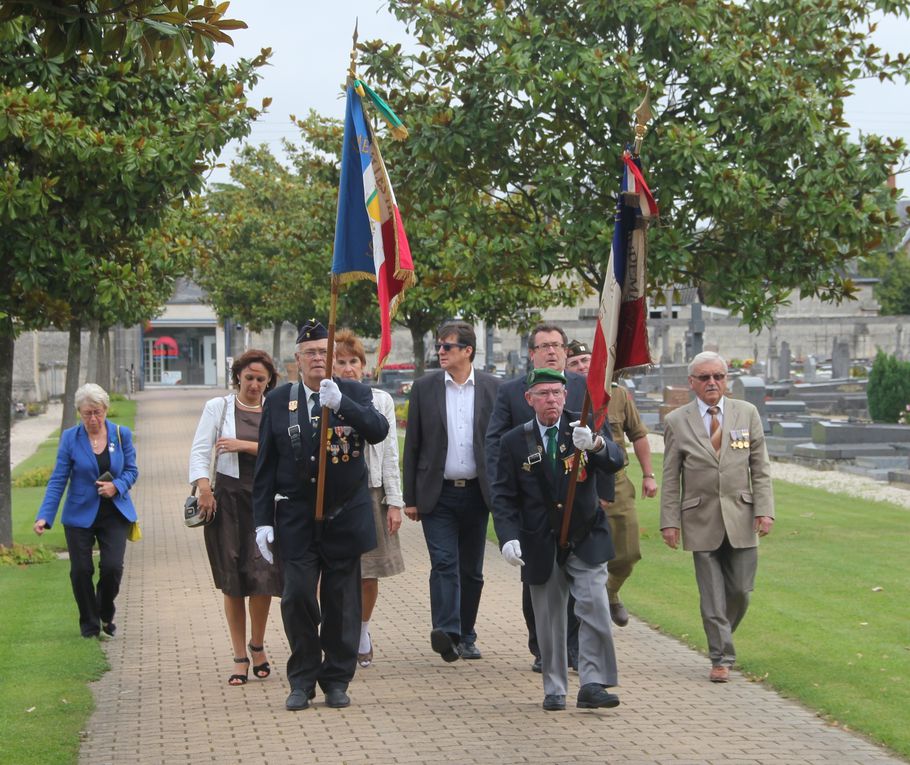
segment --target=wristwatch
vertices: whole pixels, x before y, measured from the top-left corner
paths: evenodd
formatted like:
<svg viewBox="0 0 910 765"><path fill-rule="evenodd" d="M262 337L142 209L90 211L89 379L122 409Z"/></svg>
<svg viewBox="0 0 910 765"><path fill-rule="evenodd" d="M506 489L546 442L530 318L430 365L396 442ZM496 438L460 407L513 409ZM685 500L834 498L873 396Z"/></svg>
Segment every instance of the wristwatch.
<svg viewBox="0 0 910 765"><path fill-rule="evenodd" d="M644 473L642 478L648 478L655 479L656 477L654 473Z"/></svg>

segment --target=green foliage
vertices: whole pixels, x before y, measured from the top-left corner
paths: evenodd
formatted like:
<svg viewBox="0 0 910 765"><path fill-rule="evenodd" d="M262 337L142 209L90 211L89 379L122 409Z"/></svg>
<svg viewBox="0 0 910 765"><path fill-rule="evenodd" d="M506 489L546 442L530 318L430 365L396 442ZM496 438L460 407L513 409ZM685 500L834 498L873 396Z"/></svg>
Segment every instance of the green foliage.
<svg viewBox="0 0 910 765"><path fill-rule="evenodd" d="M885 177L906 151L902 142L868 134L851 142L842 113L857 77L901 78L910 72L907 55L889 56L867 42L868 27L882 3L835 0L817 6L791 0L732 4L718 0L669 4L661 0L542 0L533 4L483 1L389 0L392 12L411 27L422 49L408 56L398 47L370 41L362 46L367 78L395 106L403 102L424 107L406 151L429 160L417 185L471 192L493 200L486 213L513 221L518 230L509 243L510 254L534 275L576 272L595 290L601 285L610 245L622 147L632 139L632 114L649 87L655 116L641 154L661 211L661 222L650 234L649 282L654 292L678 285L697 285L704 300L730 308L754 329L768 322L793 289L831 301L851 296L855 288L842 269L845 260L868 253L897 223ZM893 2L884 11L907 14L910 2Z"/></svg>
<svg viewBox="0 0 910 765"><path fill-rule="evenodd" d="M41 468L36 468L23 473L19 473L12 481L13 488L37 487L46 486L52 472L53 466L46 466Z"/></svg>
<svg viewBox="0 0 910 765"><path fill-rule="evenodd" d="M879 257L869 269L874 276L879 276L880 282L874 286L874 294L881 305L881 315L910 315L910 252L904 249Z"/></svg>
<svg viewBox="0 0 910 765"><path fill-rule="evenodd" d="M409 404L409 400L395 405L395 415L397 424L402 427L406 426L408 418Z"/></svg>
<svg viewBox="0 0 910 765"><path fill-rule="evenodd" d="M0 545L0 566L23 565L42 563L46 563L56 559L56 555L53 552L42 545L28 546L14 543L11 548Z"/></svg>
<svg viewBox="0 0 910 765"><path fill-rule="evenodd" d="M898 422L901 414L906 411L906 407L910 400L910 362L899 361L896 357L879 350L874 361L867 385L868 406L870 417L877 422Z"/></svg>

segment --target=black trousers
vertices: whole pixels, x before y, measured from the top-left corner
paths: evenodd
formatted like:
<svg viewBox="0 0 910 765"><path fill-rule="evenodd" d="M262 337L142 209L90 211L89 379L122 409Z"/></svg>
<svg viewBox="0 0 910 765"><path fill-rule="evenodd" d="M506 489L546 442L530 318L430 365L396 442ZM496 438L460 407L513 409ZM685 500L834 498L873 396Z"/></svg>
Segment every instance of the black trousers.
<svg viewBox="0 0 910 765"><path fill-rule="evenodd" d="M284 560L284 588L281 603L282 618L291 651L287 666L287 674L290 687L308 692L314 690L317 682L324 692L333 687L346 689L355 672L361 625L362 601L360 555L349 558L327 558L312 544L301 556Z"/></svg>
<svg viewBox="0 0 910 765"><path fill-rule="evenodd" d="M64 526L65 537L70 558L70 579L79 614L80 629L83 637L97 636L100 632L101 622L112 623L115 612L115 600L119 592L123 571L126 542L131 523L111 504L103 502L91 527L87 528ZM99 577L96 588L93 582L94 568L92 554L96 539L100 550Z"/></svg>

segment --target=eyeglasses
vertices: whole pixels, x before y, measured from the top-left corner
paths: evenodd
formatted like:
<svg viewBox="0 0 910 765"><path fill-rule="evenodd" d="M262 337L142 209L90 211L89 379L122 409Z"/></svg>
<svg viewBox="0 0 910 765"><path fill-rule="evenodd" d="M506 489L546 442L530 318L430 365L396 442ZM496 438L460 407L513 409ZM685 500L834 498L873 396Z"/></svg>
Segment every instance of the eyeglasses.
<svg viewBox="0 0 910 765"><path fill-rule="evenodd" d="M308 359L314 359L318 357L327 357L327 349L308 349L297 353Z"/></svg>
<svg viewBox="0 0 910 765"><path fill-rule="evenodd" d="M725 379L727 373L716 373L712 374L691 375L693 377L701 382L707 382L712 379L716 381L721 381Z"/></svg>
<svg viewBox="0 0 910 765"><path fill-rule="evenodd" d="M540 398L558 398L565 394L565 388L553 388L551 389L545 389L541 390L537 389L531 390L531 395Z"/></svg>
<svg viewBox="0 0 910 765"><path fill-rule="evenodd" d="M101 418L105 416L105 410L96 409L94 410L80 411L80 415L83 419L88 420L95 418Z"/></svg>
<svg viewBox="0 0 910 765"><path fill-rule="evenodd" d="M466 344L455 342L437 342L434 347L437 354L441 349L448 353L454 348L464 349L469 346Z"/></svg>
<svg viewBox="0 0 910 765"><path fill-rule="evenodd" d="M560 342L550 342L548 343L542 343L537 345L532 348L532 350L543 350L545 351L562 349L565 348L565 344Z"/></svg>

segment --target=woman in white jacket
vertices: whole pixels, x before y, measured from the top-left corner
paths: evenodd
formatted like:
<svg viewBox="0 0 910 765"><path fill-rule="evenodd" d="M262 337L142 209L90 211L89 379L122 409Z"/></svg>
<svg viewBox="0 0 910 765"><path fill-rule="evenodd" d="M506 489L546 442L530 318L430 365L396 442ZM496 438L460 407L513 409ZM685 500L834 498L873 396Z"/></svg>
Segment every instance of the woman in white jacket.
<svg viewBox="0 0 910 765"><path fill-rule="evenodd" d="M373 511L378 543L375 549L361 556L362 601L362 623L358 662L361 667L371 666L373 659L373 647L369 630L369 624L378 596L378 579L395 575L404 571L404 564L397 532L401 525L401 510L403 503L399 466L399 452L394 404L390 395L384 391L372 388L374 406L389 422L388 436L378 444L367 446L365 455L369 473L369 485L373 500ZM364 374L365 354L362 342L351 330L341 330L335 335L334 374L339 377L360 381Z"/></svg>
<svg viewBox="0 0 910 765"><path fill-rule="evenodd" d="M204 530L205 542L215 586L223 592L224 607L232 645L234 669L228 680L229 685L242 685L247 682L250 663L247 647L253 655L253 675L263 680L272 672L264 650L264 634L272 597L282 595L282 576L280 566L270 564L263 559L256 544L251 501L252 484L258 446L258 432L264 397L276 384L276 371L269 354L259 350L248 350L234 361L230 372L237 393L209 400L206 404L195 435L190 457L189 480L197 487L199 510L209 521ZM214 492L210 473L213 452L216 458ZM251 638L246 639L247 597Z"/></svg>

